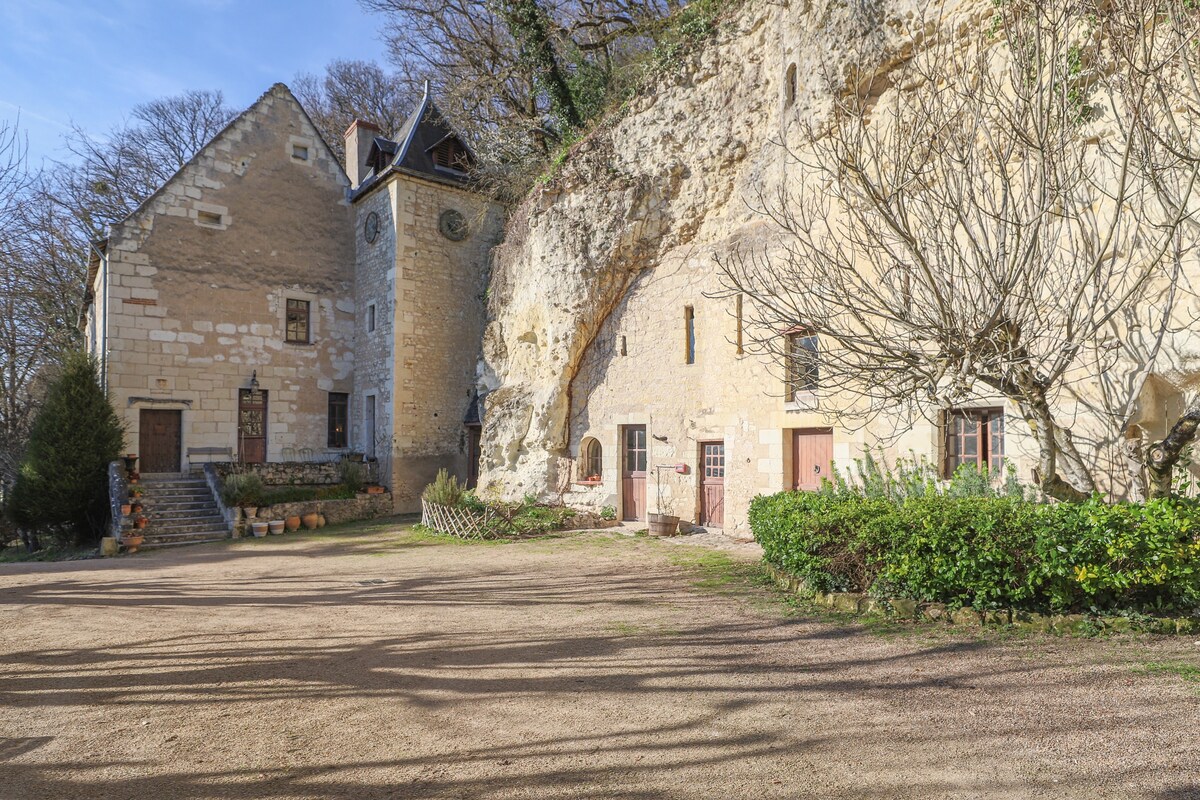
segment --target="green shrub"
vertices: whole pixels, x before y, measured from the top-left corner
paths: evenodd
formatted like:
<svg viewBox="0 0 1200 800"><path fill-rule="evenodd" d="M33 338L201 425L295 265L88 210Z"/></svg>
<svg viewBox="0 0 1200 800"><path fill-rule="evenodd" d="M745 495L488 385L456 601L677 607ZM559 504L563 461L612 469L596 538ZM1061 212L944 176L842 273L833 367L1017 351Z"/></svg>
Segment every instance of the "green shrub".
<svg viewBox="0 0 1200 800"><path fill-rule="evenodd" d="M347 460L343 460L338 466L340 483L354 493L362 492L368 479L366 467L361 463Z"/></svg>
<svg viewBox="0 0 1200 800"><path fill-rule="evenodd" d="M223 502L227 507L259 505L259 500L264 490L264 485L260 476L255 473L235 473L226 476L223 482L221 492Z"/></svg>
<svg viewBox="0 0 1200 800"><path fill-rule="evenodd" d="M1157 500L1142 504L1106 504L1098 497L1081 504L1040 504L1009 496L958 496L930 494L897 501L850 492L801 493L787 492L753 500L748 518L768 562L799 576L817 591L854 591L979 608L1012 607L1033 610L1082 610L1117 607L1147 610L1200 607L1200 506L1191 501Z"/></svg>
<svg viewBox="0 0 1200 800"><path fill-rule="evenodd" d="M27 450L6 508L11 521L23 528L48 532L63 544L82 545L96 541L103 532L109 519L108 464L120 456L124 440L123 426L104 394L95 360L80 352L68 356L59 375L52 383L33 423Z"/></svg>
<svg viewBox="0 0 1200 800"><path fill-rule="evenodd" d="M437 505L450 506L458 506L463 499L464 491L458 481L456 476L451 476L446 469L440 469L437 474L433 483L426 486L422 494L423 500Z"/></svg>
<svg viewBox="0 0 1200 800"><path fill-rule="evenodd" d="M610 505L606 505L600 510L599 515L602 520L616 520L616 510L614 506Z"/></svg>

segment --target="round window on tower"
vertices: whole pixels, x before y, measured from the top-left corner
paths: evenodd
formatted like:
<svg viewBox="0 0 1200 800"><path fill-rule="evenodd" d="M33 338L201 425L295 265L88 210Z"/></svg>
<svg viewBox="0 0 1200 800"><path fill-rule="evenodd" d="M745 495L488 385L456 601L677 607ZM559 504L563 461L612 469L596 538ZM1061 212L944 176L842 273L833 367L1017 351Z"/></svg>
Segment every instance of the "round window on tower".
<svg viewBox="0 0 1200 800"><path fill-rule="evenodd" d="M439 230L442 235L452 241L463 241L469 234L466 218L455 209L449 209L442 212L439 218Z"/></svg>
<svg viewBox="0 0 1200 800"><path fill-rule="evenodd" d="M380 220L379 216L375 211L368 214L364 223L364 235L367 242L372 243L377 239L380 229Z"/></svg>

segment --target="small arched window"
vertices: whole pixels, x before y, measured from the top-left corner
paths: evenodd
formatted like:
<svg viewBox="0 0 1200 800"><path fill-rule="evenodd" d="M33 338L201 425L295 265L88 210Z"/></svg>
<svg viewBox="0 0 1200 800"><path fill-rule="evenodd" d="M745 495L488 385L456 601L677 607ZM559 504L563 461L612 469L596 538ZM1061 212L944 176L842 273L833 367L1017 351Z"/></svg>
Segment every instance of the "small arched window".
<svg viewBox="0 0 1200 800"><path fill-rule="evenodd" d="M797 90L797 68L795 63L788 65L786 73L784 91L785 89L785 107L791 107L795 102Z"/></svg>
<svg viewBox="0 0 1200 800"><path fill-rule="evenodd" d="M584 440L581 447L579 464L580 472L580 480L586 482L599 482L602 478L602 449L599 441L594 438L589 438Z"/></svg>

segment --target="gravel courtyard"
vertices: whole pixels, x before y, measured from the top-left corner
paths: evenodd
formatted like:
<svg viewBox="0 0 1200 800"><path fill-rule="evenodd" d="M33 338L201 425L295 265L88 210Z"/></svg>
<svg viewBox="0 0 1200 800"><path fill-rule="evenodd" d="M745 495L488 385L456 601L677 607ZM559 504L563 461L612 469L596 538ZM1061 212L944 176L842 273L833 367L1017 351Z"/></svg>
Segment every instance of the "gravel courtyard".
<svg viewBox="0 0 1200 800"><path fill-rule="evenodd" d="M845 622L795 609L755 582L748 554L601 533L505 544L460 544L417 534L390 522L319 535L233 542L113 560L0 566L0 798L332 798L1092 798L1200 798L1200 641L1135 636L1111 641L1026 638Z"/></svg>

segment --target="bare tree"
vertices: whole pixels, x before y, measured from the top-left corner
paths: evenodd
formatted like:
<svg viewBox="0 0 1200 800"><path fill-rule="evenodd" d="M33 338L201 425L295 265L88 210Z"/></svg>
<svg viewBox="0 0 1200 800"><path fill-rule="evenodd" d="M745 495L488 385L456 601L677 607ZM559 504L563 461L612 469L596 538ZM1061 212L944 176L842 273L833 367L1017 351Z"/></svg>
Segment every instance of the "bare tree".
<svg viewBox="0 0 1200 800"><path fill-rule="evenodd" d="M1094 10L1066 0L998 4L990 27L962 35L939 25L905 62L885 73L854 73L826 119L806 131L810 145L789 152L805 178L756 204L774 232L769 242L745 245L719 262L726 292L750 297L753 347L796 373L810 353L790 350L785 332L798 330L819 340L822 405L845 419L869 421L902 408L929 417L985 394L1004 396L1017 407L1038 447L1037 485L1051 497L1082 500L1097 489L1091 461L1055 408L1106 372L1133 361L1120 330L1131 308L1145 313L1160 339L1170 331L1171 315L1149 301L1179 288L1179 263L1184 254L1182 226L1193 214L1197 167L1161 162L1146 89L1108 92L1113 69L1094 46ZM1155 188L1166 180L1174 187L1170 203ZM1121 420L1105 420L1115 440ZM1117 124L1121 135L1101 134Z"/></svg>
<svg viewBox="0 0 1200 800"><path fill-rule="evenodd" d="M65 142L75 161L57 166L50 200L64 206L80 226L79 238L85 241L100 237L108 226L126 217L181 168L234 117L235 112L225 104L223 94L218 91L190 91L178 96L160 99L134 107L128 124L111 131L105 138L95 138L77 126Z"/></svg>
<svg viewBox="0 0 1200 800"><path fill-rule="evenodd" d="M472 142L484 166L495 172L527 170L538 164L580 124L600 109L600 99L619 65L653 45L656 30L679 3L673 0L360 0L361 6L384 16L392 60L412 90L428 79L435 89L443 111Z"/></svg>
<svg viewBox="0 0 1200 800"><path fill-rule="evenodd" d="M324 138L339 159L344 160L344 132L356 118L376 124L386 135L395 135L421 96L413 93L414 86L401 75L388 73L376 63L358 60L336 60L327 65L323 77L308 73L297 76L292 88Z"/></svg>

